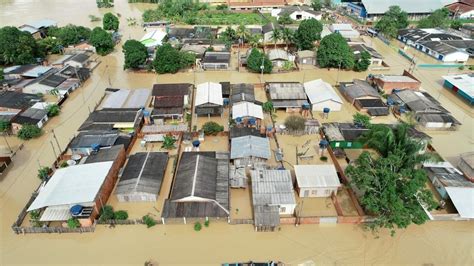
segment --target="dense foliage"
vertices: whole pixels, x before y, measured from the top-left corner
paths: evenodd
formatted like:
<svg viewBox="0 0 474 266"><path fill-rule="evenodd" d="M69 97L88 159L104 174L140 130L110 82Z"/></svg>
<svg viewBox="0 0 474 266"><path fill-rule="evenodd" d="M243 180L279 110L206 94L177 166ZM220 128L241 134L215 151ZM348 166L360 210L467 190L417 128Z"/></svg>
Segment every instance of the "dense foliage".
<svg viewBox="0 0 474 266"><path fill-rule="evenodd" d="M0 133L1 133L5 132L9 130L11 126L10 122L6 120L0 119Z"/></svg>
<svg viewBox="0 0 474 266"><path fill-rule="evenodd" d="M320 45L317 52L317 62L321 68L330 67L348 69L352 69L354 65L354 57L353 53L346 40L338 33L333 33L326 36L321 40Z"/></svg>
<svg viewBox="0 0 474 266"><path fill-rule="evenodd" d="M302 21L299 26L295 34L295 43L300 50L311 50L314 46L314 42L321 39L321 33L323 28L322 23L312 17L311 19L307 19Z"/></svg>
<svg viewBox="0 0 474 266"><path fill-rule="evenodd" d="M113 51L115 44L112 38L112 34L109 33L103 29L99 27L97 27L92 30L90 37L90 43L96 48L96 52L101 55L106 55L111 52Z"/></svg>
<svg viewBox="0 0 474 266"><path fill-rule="evenodd" d="M60 107L56 104L51 104L47 106L46 109L48 117L53 117L59 115L60 111Z"/></svg>
<svg viewBox="0 0 474 266"><path fill-rule="evenodd" d="M113 220L114 218L114 211L112 206L108 205L104 205L100 210L99 215L99 220L104 222L109 220Z"/></svg>
<svg viewBox="0 0 474 266"><path fill-rule="evenodd" d="M444 28L448 27L449 23L449 18L450 10L446 8L441 8L443 9L438 9L436 10L431 14L427 17L420 20L417 25L418 28Z"/></svg>
<svg viewBox="0 0 474 266"><path fill-rule="evenodd" d="M78 219L76 218L69 218L67 221L68 228L73 229L78 228L80 227L80 223Z"/></svg>
<svg viewBox="0 0 474 266"><path fill-rule="evenodd" d="M40 167L38 170L37 176L40 180L44 181L48 179L49 175L52 170L50 167L44 166L46 167Z"/></svg>
<svg viewBox="0 0 474 266"><path fill-rule="evenodd" d="M21 31L15 27L5 26L7 27L0 28L0 65L20 64L27 64L36 62L36 58L43 57L44 55L43 51L31 34L25 31Z"/></svg>
<svg viewBox="0 0 474 266"><path fill-rule="evenodd" d="M123 210L119 210L114 213L114 219L117 220L127 220L129 216L128 217L128 212Z"/></svg>
<svg viewBox="0 0 474 266"><path fill-rule="evenodd" d="M38 40L38 44L41 48L46 54L58 54L62 52L63 48L61 40L55 37L49 37L48 35L48 37Z"/></svg>
<svg viewBox="0 0 474 266"><path fill-rule="evenodd" d="M113 14L109 12L103 15L103 28L104 30L108 30L117 31L119 27L119 21L118 17Z"/></svg>
<svg viewBox="0 0 474 266"><path fill-rule="evenodd" d="M144 222L147 226L147 228L148 228L152 227L156 225L156 221L150 216L148 215L143 216L142 218Z"/></svg>
<svg viewBox="0 0 474 266"><path fill-rule="evenodd" d="M197 222L194 223L194 230L198 232L199 231L201 231L202 227L201 223L197 221Z"/></svg>
<svg viewBox="0 0 474 266"><path fill-rule="evenodd" d="M292 131L303 131L305 128L305 119L301 116L296 115L292 115L290 116L289 116L285 119L284 124L286 128Z"/></svg>
<svg viewBox="0 0 474 266"><path fill-rule="evenodd" d="M291 18L289 13L288 12L284 12L283 14L279 16L278 21L278 23L282 25L291 24L293 23L293 20Z"/></svg>
<svg viewBox="0 0 474 266"><path fill-rule="evenodd" d="M122 47L125 59L124 62L124 69L134 69L138 68L146 63L146 60L148 56L147 48L140 42L136 40L127 40L123 45Z"/></svg>
<svg viewBox="0 0 474 266"><path fill-rule="evenodd" d="M362 126L366 128L369 128L371 125L371 117L367 115L359 113L355 113L357 114L353 115L353 121L355 125Z"/></svg>
<svg viewBox="0 0 474 266"><path fill-rule="evenodd" d="M389 9L380 20L376 23L375 28L378 32L382 33L384 36L392 38L396 37L399 29L407 28L408 24L408 16L406 12L402 11L399 6L390 6Z"/></svg>
<svg viewBox="0 0 474 266"><path fill-rule="evenodd" d="M167 43L159 47L156 52L156 56L153 63L155 71L160 74L169 73L175 73L179 70L193 65L195 61L195 55L187 52L182 52L177 50Z"/></svg>
<svg viewBox="0 0 474 266"><path fill-rule="evenodd" d="M314 9L312 10L319 11L321 10L323 5L322 4L321 0L312 0L311 3L311 7Z"/></svg>
<svg viewBox="0 0 474 266"><path fill-rule="evenodd" d="M272 112L274 108L273 103L272 101L268 101L264 103L263 102L262 108L264 112L270 113Z"/></svg>
<svg viewBox="0 0 474 266"><path fill-rule="evenodd" d="M170 150L170 149L174 149L175 147L175 143L176 141L174 137L172 136L164 136L162 148Z"/></svg>
<svg viewBox="0 0 474 266"><path fill-rule="evenodd" d="M97 7L100 8L110 8L114 6L114 0L96 0Z"/></svg>
<svg viewBox="0 0 474 266"><path fill-rule="evenodd" d="M364 71L366 71L369 67L371 63L371 56L367 51L363 51L360 55L360 59L355 62L354 66L354 70L359 72Z"/></svg>
<svg viewBox="0 0 474 266"><path fill-rule="evenodd" d="M202 129L205 135L216 135L224 130L224 126L222 126L215 122L211 121L208 121L210 122L206 122L203 126Z"/></svg>
<svg viewBox="0 0 474 266"><path fill-rule="evenodd" d="M90 28L70 24L63 27L53 27L48 30L48 36L55 37L60 40L61 44L65 47L71 45L77 44L81 42L86 41L90 39L91 32Z"/></svg>
<svg viewBox="0 0 474 266"><path fill-rule="evenodd" d="M247 69L253 72L261 72L262 60L263 62L263 73L271 73L273 69L273 67L272 63L266 55L261 52L256 48L253 48L247 59Z"/></svg>
<svg viewBox="0 0 474 266"><path fill-rule="evenodd" d="M429 210L433 209L436 205L430 190L426 188L427 176L423 169L418 168L419 164L426 160L427 156L418 154L423 144L409 137L408 132L408 125L404 124L394 128L383 125L372 125L370 131L363 137L363 141L371 148L376 150L380 154L380 158L375 158L368 151L363 152L353 165L349 165L346 170L346 174L350 177L354 186L361 192L360 201L365 210L370 214L375 216L375 220L368 225L374 232L381 228L389 229L394 234L396 228L405 228L412 223L422 225L428 218L423 207Z"/></svg>
<svg viewBox="0 0 474 266"><path fill-rule="evenodd" d="M35 125L27 124L23 125L19 131L18 130L17 137L23 140L28 140L30 139L39 137L42 133L42 129Z"/></svg>

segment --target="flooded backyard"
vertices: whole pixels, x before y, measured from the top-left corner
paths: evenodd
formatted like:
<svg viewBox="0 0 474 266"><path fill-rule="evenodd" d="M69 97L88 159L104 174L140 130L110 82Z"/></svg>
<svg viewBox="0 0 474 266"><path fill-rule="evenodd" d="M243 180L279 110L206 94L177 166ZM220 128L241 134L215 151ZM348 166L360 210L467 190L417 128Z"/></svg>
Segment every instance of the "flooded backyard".
<svg viewBox="0 0 474 266"><path fill-rule="evenodd" d="M131 73L123 71L123 55L119 44L113 53L105 57L99 57L100 63L86 83L70 96L63 107L60 116L51 119L44 128L45 133L40 138L25 142L23 148L18 150L22 142L12 137L7 137L7 141L16 153L12 167L0 179L0 265L141 265L149 259L162 265L218 265L225 262L256 260L279 260L291 265L310 263L317 265L379 265L383 264L430 265L472 265L474 261L474 222L429 222L422 226L413 226L399 232L393 237L386 231L382 231L379 238L364 230L361 226L348 224L328 225L283 225L281 230L273 233L255 233L253 225L229 225L225 222L216 222L199 232L194 231L192 225L158 225L148 230L144 225L117 226L113 229L99 224L94 233L74 234L41 234L15 235L10 227L40 181L37 177L38 166L50 165L56 157L50 143L54 141L52 129L62 149L66 146L88 115L100 101L107 87L128 88L151 88L154 83L171 83L186 82L198 84L205 81L240 83L259 83L259 74L240 73L236 71L212 72L186 72L173 75L162 75ZM35 1L0 0L0 26L9 25L18 26L26 22L47 17L58 21L60 26L71 23L92 27L98 25L89 21L88 15L100 16L109 11L121 14L121 31L124 40L143 37L143 28L126 26L126 18L133 17L140 19L142 11L154 6L150 4L129 4L125 1L116 1L114 9L97 9L95 1L49 0ZM474 138L473 109L443 87L439 76L447 74L448 70L429 70L416 68L414 75L422 81L422 87L433 95L463 124L458 131L428 132L433 138L433 145L443 157L455 163L457 154L474 150ZM263 81L305 81L321 78L333 85L338 81L350 81L354 78L364 78L369 72L359 73L321 69L308 69L298 72L265 76ZM132 218L139 218L148 213L159 217L164 198L168 195L172 180L172 165L175 158L170 158L158 201L151 203L119 203L113 195L108 202L117 209L126 209ZM231 189L232 215L240 219L251 219L250 200L251 195L248 189ZM390 73L402 73L410 64L392 49L374 38L370 42L380 52L391 67ZM291 164L296 164L296 146L301 147L307 139L317 143L317 136L305 136L301 138L284 135L278 137L280 142L284 140L285 159ZM335 212L330 199L305 200L303 212L311 215L334 216ZM227 136L207 137L200 149L226 151L229 145ZM329 121L350 121L355 109L345 103L343 111L329 115ZM350 215L356 215L344 190L338 198L344 212ZM0 152L8 151L4 139L0 137ZM137 142L131 153L145 151ZM264 93L256 89L257 99L265 99ZM202 125L207 119L200 119L195 124ZM278 112L279 120L286 114ZM315 156L314 163L319 163L319 157ZM272 150L277 147L272 140ZM451 74L459 71L450 69ZM420 56L420 60L430 60Z"/></svg>

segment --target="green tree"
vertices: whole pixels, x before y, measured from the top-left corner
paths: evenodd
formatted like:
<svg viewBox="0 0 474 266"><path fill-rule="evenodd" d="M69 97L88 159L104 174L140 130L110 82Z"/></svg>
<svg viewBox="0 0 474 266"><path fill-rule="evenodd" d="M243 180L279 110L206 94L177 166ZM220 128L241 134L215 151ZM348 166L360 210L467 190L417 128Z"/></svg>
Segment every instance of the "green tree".
<svg viewBox="0 0 474 266"><path fill-rule="evenodd" d="M376 23L375 28L378 32L382 33L386 37L393 38L397 36L398 30L408 27L408 16L406 12L402 11L399 6L390 6L389 9L380 20Z"/></svg>
<svg viewBox="0 0 474 266"><path fill-rule="evenodd" d="M0 81L3 80L4 80L4 69L2 68L0 68Z"/></svg>
<svg viewBox="0 0 474 266"><path fill-rule="evenodd" d="M119 27L119 18L113 14L109 12L107 13L105 13L103 17L103 28L104 30L108 30L117 31Z"/></svg>
<svg viewBox="0 0 474 266"><path fill-rule="evenodd" d="M393 129L384 125L373 125L366 137L370 136L368 145L379 151L382 157L374 158L367 150L361 154L354 164L349 165L346 169L347 176L351 178L353 185L361 192L360 201L365 210L370 214L375 216L375 220L368 225L372 230L376 231L381 228L390 229L393 236L396 228L405 228L412 223L421 224L429 219L423 208L430 210L434 208L436 204L429 189L426 188L427 177L425 171L416 166L426 160L426 156L418 153L423 144L413 139L408 136L408 126L403 124Z"/></svg>
<svg viewBox="0 0 474 266"><path fill-rule="evenodd" d="M321 34L323 27L321 23L317 20L313 18L307 19L302 21L299 26L295 34L295 43L300 50L311 50L314 46L314 42L321 39Z"/></svg>
<svg viewBox="0 0 474 266"><path fill-rule="evenodd" d="M80 223L78 219L76 218L69 218L67 221L68 228L73 229L78 228L80 227Z"/></svg>
<svg viewBox="0 0 474 266"><path fill-rule="evenodd" d="M321 0L312 0L311 3L311 7L314 9L312 10L319 11L322 9L322 4Z"/></svg>
<svg viewBox="0 0 474 266"><path fill-rule="evenodd" d="M199 222L195 222L194 225L194 230L198 232L199 231L201 231L202 227L201 223Z"/></svg>
<svg viewBox="0 0 474 266"><path fill-rule="evenodd" d="M90 38L91 32L90 28L70 24L63 27L53 27L48 30L48 36L55 37L61 41L61 43L64 47L67 46L77 44L84 41L88 41Z"/></svg>
<svg viewBox="0 0 474 266"><path fill-rule="evenodd" d="M216 135L224 130L224 127L215 122L211 121L208 122L207 122L203 125L202 129L205 135Z"/></svg>
<svg viewBox="0 0 474 266"><path fill-rule="evenodd" d="M40 167L38 170L37 176L40 180L44 181L48 179L50 172L51 174L52 169L50 167L44 166L45 167Z"/></svg>
<svg viewBox="0 0 474 266"><path fill-rule="evenodd" d="M144 222L147 226L147 228L148 228L152 227L156 225L156 221L150 216L148 215L143 216L142 218Z"/></svg>
<svg viewBox="0 0 474 266"><path fill-rule="evenodd" d="M122 47L125 59L124 62L124 69L134 69L138 68L143 65L144 65L148 56L147 48L140 42L136 40L127 40Z"/></svg>
<svg viewBox="0 0 474 266"><path fill-rule="evenodd" d="M175 73L179 70L184 67L182 57L181 59L182 54L177 50L170 45L171 44L166 43L158 48L156 52L156 57L153 63L155 71L160 74L169 73Z"/></svg>
<svg viewBox="0 0 474 266"><path fill-rule="evenodd" d="M92 30L90 37L90 40L91 44L95 47L98 54L102 55L106 55L114 50L114 45L115 45L111 34L99 27L97 27Z"/></svg>
<svg viewBox="0 0 474 266"><path fill-rule="evenodd" d="M100 8L110 8L114 6L114 0L96 0L97 7Z"/></svg>
<svg viewBox="0 0 474 266"><path fill-rule="evenodd" d="M283 28L281 31L281 36L286 45L286 49L288 50L289 46L289 44L293 42L294 40L294 31L288 28Z"/></svg>
<svg viewBox="0 0 474 266"><path fill-rule="evenodd" d="M264 112L270 113L272 112L274 108L273 103L272 101L268 101L264 103L263 102L262 108Z"/></svg>
<svg viewBox="0 0 474 266"><path fill-rule="evenodd" d="M436 10L431 14L427 17L420 20L417 25L418 28L438 28L438 27L442 28L446 28L449 24L449 9L445 8L441 8Z"/></svg>
<svg viewBox="0 0 474 266"><path fill-rule="evenodd" d="M35 125L27 124L23 125L19 131L18 130L17 137L23 140L28 140L30 139L39 137L42 133L42 129Z"/></svg>
<svg viewBox="0 0 474 266"><path fill-rule="evenodd" d="M247 59L247 69L253 72L257 72L257 73L261 72L262 60L263 62L263 73L267 74L272 72L273 67L272 63L268 58L267 56L262 53L256 48L252 48L252 50Z"/></svg>
<svg viewBox="0 0 474 266"><path fill-rule="evenodd" d="M262 35L258 34L251 34L250 36L249 34L248 41L249 43L252 48L256 48L261 45Z"/></svg>
<svg viewBox="0 0 474 266"><path fill-rule="evenodd" d="M317 61L320 67L324 68L335 67L335 68L352 69L354 65L354 56L352 51L344 38L338 33L333 33L326 36L321 40L320 45L317 52Z"/></svg>
<svg viewBox="0 0 474 266"><path fill-rule="evenodd" d="M9 121L1 119L0 120L0 133L1 133L5 132L9 130L11 125Z"/></svg>
<svg viewBox="0 0 474 266"><path fill-rule="evenodd" d="M462 27L463 24L462 21L458 20L453 20L450 25L451 28L458 30Z"/></svg>
<svg viewBox="0 0 474 266"><path fill-rule="evenodd" d="M175 143L176 141L174 137L172 136L165 136L163 142L162 148L170 150L170 149L174 149L175 147Z"/></svg>
<svg viewBox="0 0 474 266"><path fill-rule="evenodd" d="M291 18L289 13L288 12L284 12L278 19L278 23L282 25L292 24L293 22L293 20Z"/></svg>
<svg viewBox="0 0 474 266"><path fill-rule="evenodd" d="M36 58L44 56L44 52L32 36L31 34L25 31L21 31L15 27L5 26L7 27L0 28L0 65L20 64L27 64L36 62Z"/></svg>
<svg viewBox="0 0 474 266"><path fill-rule="evenodd" d="M360 55L360 59L354 64L354 70L359 72L364 71L366 71L369 67L371 63L370 58L371 60L371 56L367 51L363 51Z"/></svg>
<svg viewBox="0 0 474 266"><path fill-rule="evenodd" d="M99 215L99 220L103 222L110 220L112 220L115 218L115 214L112 206L108 205L104 205L100 210Z"/></svg>
<svg viewBox="0 0 474 266"><path fill-rule="evenodd" d="M119 210L114 213L114 219L119 220L127 220L129 216L128 217L128 212L123 210Z"/></svg>
<svg viewBox="0 0 474 266"><path fill-rule="evenodd" d="M370 128L371 124L371 118L370 116L359 113L355 113L357 114L353 115L353 120L354 124L363 126L367 128Z"/></svg>
<svg viewBox="0 0 474 266"><path fill-rule="evenodd" d="M236 31L236 36L243 42L248 41L250 34L249 30L241 23L238 27Z"/></svg>
<svg viewBox="0 0 474 266"><path fill-rule="evenodd" d="M38 210L34 210L29 212L32 225L34 226L32 227L40 227L44 224L40 221L41 216L41 212Z"/></svg>
<svg viewBox="0 0 474 266"><path fill-rule="evenodd" d="M63 49L61 40L55 37L46 37L46 38L39 40L38 39L38 44L41 48L41 49L45 51L45 53L49 54L49 53L53 54L57 54L61 53Z"/></svg>
<svg viewBox="0 0 474 266"><path fill-rule="evenodd" d="M285 119L284 124L287 129L295 131L303 131L305 128L305 120L302 116L292 115L290 116L289 116Z"/></svg>
<svg viewBox="0 0 474 266"><path fill-rule="evenodd" d="M48 116L49 117L53 117L59 115L60 111L60 107L56 104L51 104L47 106L46 109Z"/></svg>

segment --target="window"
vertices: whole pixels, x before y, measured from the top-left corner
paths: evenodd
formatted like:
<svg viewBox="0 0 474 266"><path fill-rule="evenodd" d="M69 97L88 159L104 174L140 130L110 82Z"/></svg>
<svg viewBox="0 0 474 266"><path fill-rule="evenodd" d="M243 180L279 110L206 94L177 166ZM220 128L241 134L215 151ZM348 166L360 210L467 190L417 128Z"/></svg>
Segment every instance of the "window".
<svg viewBox="0 0 474 266"><path fill-rule="evenodd" d="M286 211L286 207L280 207L280 213L285 213Z"/></svg>
<svg viewBox="0 0 474 266"><path fill-rule="evenodd" d="M331 194L331 190L330 189L326 189L325 191L325 195L329 195L328 196Z"/></svg>
<svg viewBox="0 0 474 266"><path fill-rule="evenodd" d="M318 195L317 190L312 190L311 193L313 195L317 195L317 193Z"/></svg>
<svg viewBox="0 0 474 266"><path fill-rule="evenodd" d="M336 142L335 145L335 147L340 147L340 143L338 142Z"/></svg>
<svg viewBox="0 0 474 266"><path fill-rule="evenodd" d="M347 145L347 147L352 147L352 142L348 142Z"/></svg>

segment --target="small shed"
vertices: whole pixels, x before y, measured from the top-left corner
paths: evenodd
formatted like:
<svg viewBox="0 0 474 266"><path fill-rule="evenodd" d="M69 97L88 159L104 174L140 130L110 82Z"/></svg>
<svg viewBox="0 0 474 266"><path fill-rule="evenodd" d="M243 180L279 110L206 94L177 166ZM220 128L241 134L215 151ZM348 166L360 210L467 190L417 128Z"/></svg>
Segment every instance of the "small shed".
<svg viewBox="0 0 474 266"><path fill-rule="evenodd" d="M35 125L40 128L42 128L44 124L48 121L48 117L47 113L49 113L44 109L29 108L25 111L17 116L15 116L11 122L12 133L17 135L18 131L22 128L22 126L26 124Z"/></svg>
<svg viewBox="0 0 474 266"><path fill-rule="evenodd" d="M152 116L155 118L171 118L182 119L184 111L185 106L189 104L189 96L192 89L193 85L188 83L173 83L169 84L154 84L152 92L153 100L153 107Z"/></svg>
<svg viewBox="0 0 474 266"><path fill-rule="evenodd" d="M297 56L297 58L298 64L305 65L316 65L316 60L315 51L309 50L301 50L303 51L298 51Z"/></svg>
<svg viewBox="0 0 474 266"><path fill-rule="evenodd" d="M332 193L336 194L339 187L341 186L335 166L331 164L321 164L319 165L296 165L294 166L297 183L297 190L299 197L330 197Z"/></svg>
<svg viewBox="0 0 474 266"><path fill-rule="evenodd" d="M283 66L285 62L294 62L295 57L286 51L282 49L270 49L267 54L269 59L275 67L281 67Z"/></svg>
<svg viewBox="0 0 474 266"><path fill-rule="evenodd" d="M119 182L115 191L115 194L120 202L147 201L156 201L161 187L165 172L168 159L168 154L165 152L142 152L131 155L124 169Z"/></svg>
<svg viewBox="0 0 474 266"><path fill-rule="evenodd" d="M252 84L241 83L237 84L232 84L230 85L231 93L230 100L232 104L239 102L245 101L248 102L255 102L254 85Z"/></svg>
<svg viewBox="0 0 474 266"><path fill-rule="evenodd" d="M206 70L225 70L229 69L231 56L229 52L206 52L201 62L202 68Z"/></svg>
<svg viewBox="0 0 474 266"><path fill-rule="evenodd" d="M210 116L211 115L221 115L223 111L222 85L218 83L210 82L205 82L207 83L202 83L197 86L195 100L195 111L196 115L201 116L206 115Z"/></svg>
<svg viewBox="0 0 474 266"><path fill-rule="evenodd" d="M382 100L377 90L368 83L367 81L363 80L354 79L353 82L340 82L340 89L345 98L352 104L360 111L368 113L369 115L376 116L388 115L389 113L388 107Z"/></svg>
<svg viewBox="0 0 474 266"><path fill-rule="evenodd" d="M304 89L311 103L313 111L322 111L326 108L328 108L332 111L340 111L342 107L343 102L337 93L329 83L325 82L321 79L317 79L304 83Z"/></svg>
<svg viewBox="0 0 474 266"><path fill-rule="evenodd" d="M234 165L239 166L245 166L252 165L258 162L264 162L271 158L270 147L270 141L266 138L258 137L250 135L246 136L238 137L231 139L231 152L230 159L234 161Z"/></svg>
<svg viewBox="0 0 474 266"><path fill-rule="evenodd" d="M161 45L164 38L166 37L167 33L163 30L158 29L154 29L152 30L147 32L140 40L140 41L145 47L150 48L154 48L157 46Z"/></svg>

